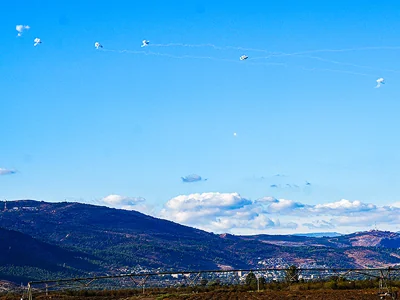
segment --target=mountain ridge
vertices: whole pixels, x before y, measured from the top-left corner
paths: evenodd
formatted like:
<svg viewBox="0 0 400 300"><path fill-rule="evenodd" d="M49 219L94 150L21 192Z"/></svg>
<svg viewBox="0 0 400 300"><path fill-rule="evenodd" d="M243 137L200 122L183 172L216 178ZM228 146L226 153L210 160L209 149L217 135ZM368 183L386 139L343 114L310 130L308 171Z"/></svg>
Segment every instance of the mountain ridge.
<svg viewBox="0 0 400 300"><path fill-rule="evenodd" d="M44 273L48 276L62 276L85 275L81 270L96 270L96 266L90 262L91 256L81 252L68 250L33 238L30 236L16 231L0 228L0 267L0 276L7 271L10 275L6 278L15 281L26 281L29 277L25 276L26 270L35 269L37 273Z"/></svg>
<svg viewBox="0 0 400 300"><path fill-rule="evenodd" d="M317 237L331 237L342 236L343 234L336 232L315 232L311 233L299 233L291 234L289 235L300 236Z"/></svg>
<svg viewBox="0 0 400 300"><path fill-rule="evenodd" d="M287 266L291 264L306 267L326 267L345 268L373 266L378 267L400 264L400 234L391 232L369 231L331 237L322 237L295 235L258 235L244 236L228 234L215 234L146 215L139 212L123 210L75 202L49 202L30 200L7 201L7 211L0 205L0 228L5 228L32 238L27 244L40 242L46 245L55 246L54 251L68 257L73 260L80 258L89 264L72 270L77 273L104 275L106 273L133 272L151 270L190 270L233 269L267 267L277 267L277 258ZM43 277L32 272L25 276L34 279ZM3 274L6 280L10 274Z"/></svg>

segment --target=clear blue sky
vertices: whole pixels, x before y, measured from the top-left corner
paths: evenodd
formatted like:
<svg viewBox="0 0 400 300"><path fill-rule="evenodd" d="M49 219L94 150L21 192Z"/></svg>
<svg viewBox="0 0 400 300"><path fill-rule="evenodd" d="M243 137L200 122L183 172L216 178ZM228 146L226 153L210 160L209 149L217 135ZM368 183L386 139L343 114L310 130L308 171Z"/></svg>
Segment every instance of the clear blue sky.
<svg viewBox="0 0 400 300"><path fill-rule="evenodd" d="M382 204L397 201L400 163L399 114L400 50L383 49L312 53L321 58L372 67L364 69L302 57L283 57L251 61L253 57L267 56L263 53L231 49L223 51L205 47L140 47L143 38L155 44L182 43L255 48L273 52L294 52L323 49L400 46L400 3L395 1L226 1L19 1L1 1L0 35L0 168L17 169L17 174L0 176L0 198L15 199L27 198L54 201L72 198L88 201L114 194L145 197L150 203L161 205L176 195L207 191L236 192L253 199L264 196L287 197L312 204L344 198ZM311 193L292 193L268 189L272 181L251 180L257 177L270 177L277 173L289 174L288 182L303 185L306 179L314 185ZM199 59L96 51L94 41L102 43L105 49L151 51L176 55L210 56L229 59L233 61ZM180 177L193 173L198 174L209 181L189 184L182 183ZM28 25L32 28L16 38L16 24ZM378 77L384 77L387 83L379 89L374 89ZM321 69L329 69L364 73L368 76L336 72ZM33 48L34 37L41 37L43 44ZM263 65L259 62L287 63L286 67L275 65ZM248 61L238 61L241 54L249 55Z"/></svg>

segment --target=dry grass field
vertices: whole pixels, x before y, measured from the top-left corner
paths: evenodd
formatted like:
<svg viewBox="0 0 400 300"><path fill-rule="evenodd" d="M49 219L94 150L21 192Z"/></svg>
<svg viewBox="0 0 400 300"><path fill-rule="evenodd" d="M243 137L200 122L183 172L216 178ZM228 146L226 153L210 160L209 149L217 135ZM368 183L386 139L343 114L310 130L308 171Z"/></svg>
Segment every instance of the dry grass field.
<svg viewBox="0 0 400 300"><path fill-rule="evenodd" d="M75 295L77 296L63 294L37 295L32 299L43 300L54 300L58 299L63 300L145 300L199 300L205 299L220 300L259 299L261 300L265 299L278 300L282 299L317 300L375 300L379 299L376 289L369 289L365 290L316 290L268 291L252 292L250 291L218 290L206 292L190 293L155 294L146 294L132 296L112 294L105 295L89 296ZM21 295L9 296L0 296L0 300L20 300Z"/></svg>

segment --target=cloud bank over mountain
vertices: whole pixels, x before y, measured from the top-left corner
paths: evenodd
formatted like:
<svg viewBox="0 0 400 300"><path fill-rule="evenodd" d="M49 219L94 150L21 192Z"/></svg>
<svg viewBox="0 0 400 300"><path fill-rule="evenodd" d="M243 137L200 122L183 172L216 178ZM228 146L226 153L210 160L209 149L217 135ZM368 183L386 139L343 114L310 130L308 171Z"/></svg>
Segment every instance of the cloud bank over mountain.
<svg viewBox="0 0 400 300"><path fill-rule="evenodd" d="M177 196L167 201L162 208L157 211L148 207L145 199L134 197L125 197L117 195L110 195L102 199L104 205L117 208L137 210L151 215L215 233L250 234L267 234L290 233L327 231L350 232L361 230L368 230L377 226L381 229L395 231L399 231L400 215L400 202L385 206L381 206L356 200L342 199L336 202L313 204L307 204L289 199L279 199L272 197L265 197L254 200L248 199L237 193L206 192L208 193L197 193Z"/></svg>

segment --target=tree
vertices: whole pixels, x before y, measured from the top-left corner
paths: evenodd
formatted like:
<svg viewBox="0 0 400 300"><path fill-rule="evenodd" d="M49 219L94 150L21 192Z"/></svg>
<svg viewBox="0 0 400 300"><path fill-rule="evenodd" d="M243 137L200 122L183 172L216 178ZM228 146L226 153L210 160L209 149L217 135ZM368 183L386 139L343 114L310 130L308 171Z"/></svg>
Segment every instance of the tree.
<svg viewBox="0 0 400 300"><path fill-rule="evenodd" d="M206 278L202 278L200 282L201 287L202 286L206 286L208 284L208 280Z"/></svg>
<svg viewBox="0 0 400 300"><path fill-rule="evenodd" d="M293 265L286 270L286 272L285 277L286 281L290 283L299 282L299 271L297 267Z"/></svg>
<svg viewBox="0 0 400 300"><path fill-rule="evenodd" d="M253 288L253 290L257 288L257 280L256 276L253 272L249 272L251 273L247 274L245 281L246 286L249 286L252 290Z"/></svg>
<svg viewBox="0 0 400 300"><path fill-rule="evenodd" d="M259 280L259 282L260 286L264 286L267 282L265 278L266 277L260 276L258 280Z"/></svg>
<svg viewBox="0 0 400 300"><path fill-rule="evenodd" d="M221 280L220 279L216 279L216 280L210 283L209 285L212 286L220 286L221 284Z"/></svg>

